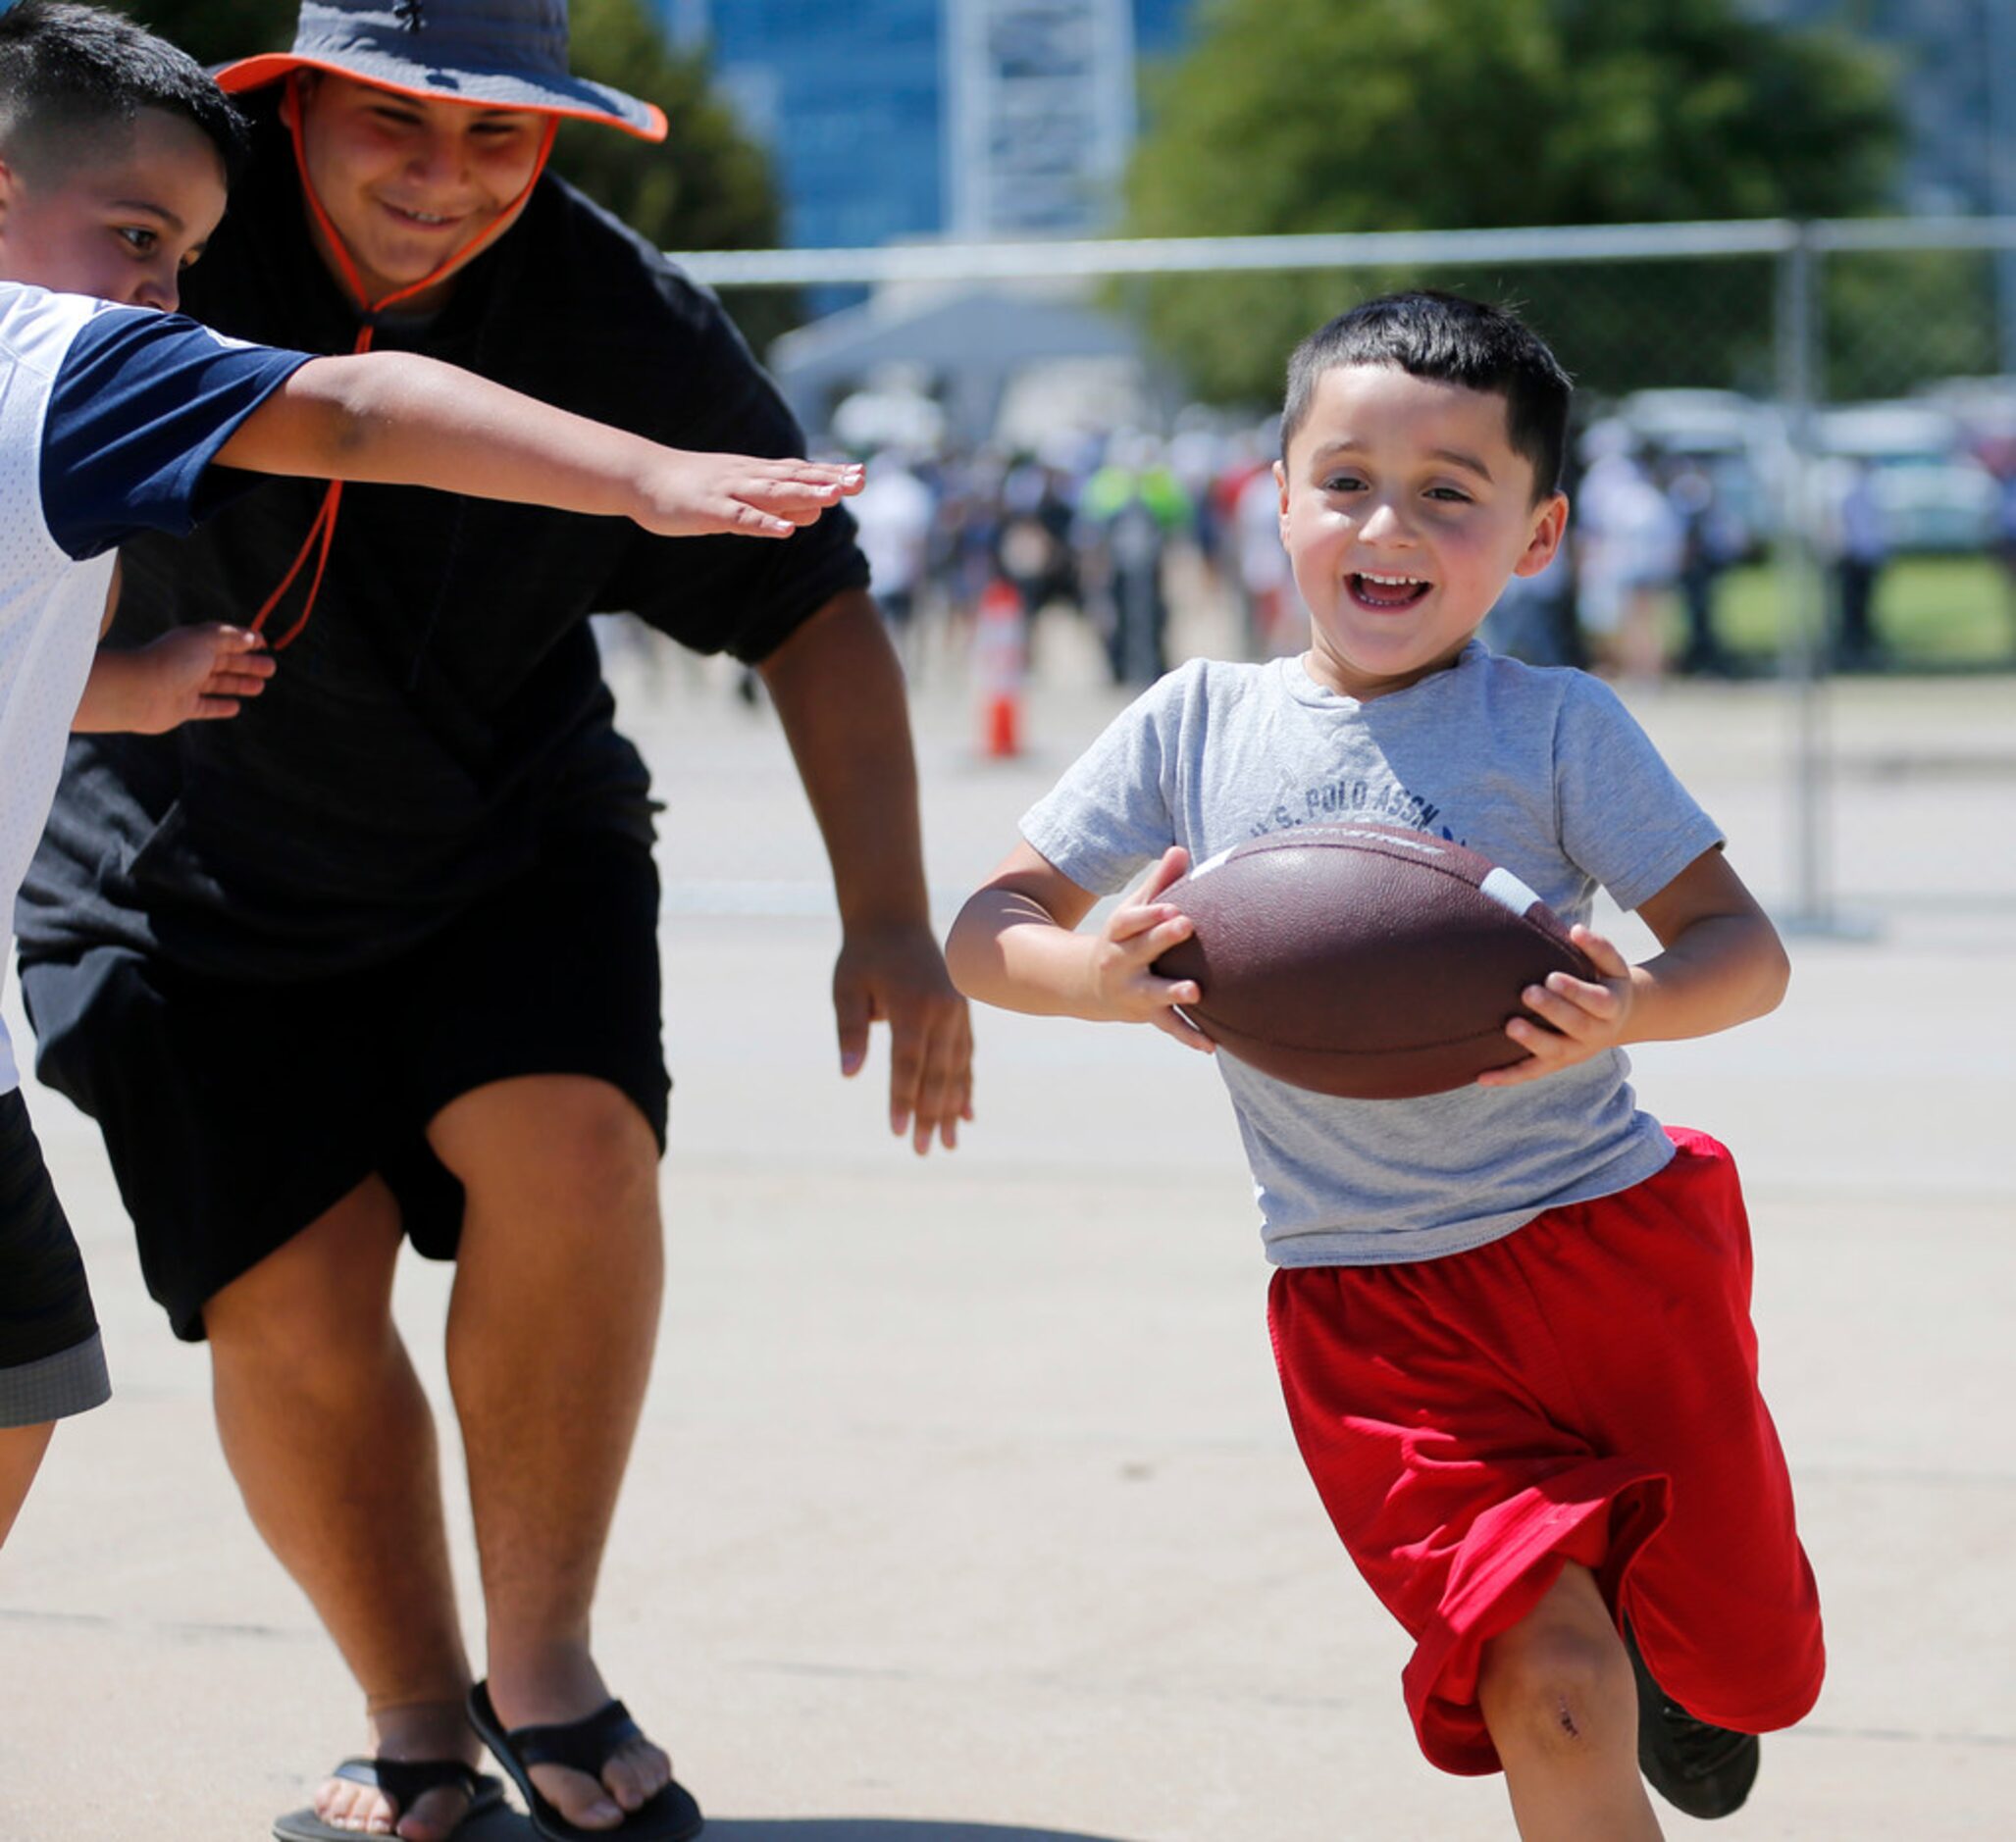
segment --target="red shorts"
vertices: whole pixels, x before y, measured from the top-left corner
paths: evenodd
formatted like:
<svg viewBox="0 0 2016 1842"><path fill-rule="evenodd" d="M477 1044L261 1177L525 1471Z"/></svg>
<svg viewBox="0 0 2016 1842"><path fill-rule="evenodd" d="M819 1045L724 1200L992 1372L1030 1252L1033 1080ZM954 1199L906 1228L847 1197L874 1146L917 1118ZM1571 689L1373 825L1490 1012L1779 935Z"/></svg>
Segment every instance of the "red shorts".
<svg viewBox="0 0 2016 1842"><path fill-rule="evenodd" d="M1422 1751L1450 1772L1486 1773L1499 1764L1475 1700L1481 1646L1530 1612L1570 1559L1591 1568L1613 1611L1629 1620L1653 1675L1672 1698L1704 1720L1751 1732L1790 1725L1812 1707L1825 1669L1816 1583L1796 1533L1787 1467L1757 1384L1748 1227L1733 1164L1725 1148L1700 1133L1673 1131L1677 1153L1660 1173L1623 1193L1552 1210L1483 1248L1438 1259L1380 1266L1282 1269L1272 1278L1268 1317L1291 1421L1311 1475L1355 1564L1417 1644L1402 1684Z"/></svg>

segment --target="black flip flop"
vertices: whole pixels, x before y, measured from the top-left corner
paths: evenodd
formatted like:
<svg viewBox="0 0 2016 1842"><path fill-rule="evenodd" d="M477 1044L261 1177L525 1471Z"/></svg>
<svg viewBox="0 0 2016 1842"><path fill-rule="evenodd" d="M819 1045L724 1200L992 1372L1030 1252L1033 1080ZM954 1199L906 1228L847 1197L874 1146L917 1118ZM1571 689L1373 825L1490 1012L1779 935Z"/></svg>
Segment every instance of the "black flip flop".
<svg viewBox="0 0 2016 1842"><path fill-rule="evenodd" d="M330 1775L384 1790L404 1814L421 1795L443 1786L461 1789L470 1800L461 1822L468 1823L502 1803L502 1782L456 1760L407 1761L359 1757L343 1760ZM276 1842L354 1842L368 1832L333 1826L321 1820L310 1808L277 1817L273 1831Z"/></svg>
<svg viewBox="0 0 2016 1842"><path fill-rule="evenodd" d="M533 1765L549 1765L575 1769L598 1780L607 1762L620 1747L642 1732L619 1700L575 1722L504 1730L490 1700L486 1681L469 1690L468 1709L471 1724L518 1788L525 1801L535 1830L548 1842L690 1842L705 1825L698 1803L684 1787L672 1781L613 1828L590 1830L571 1823L538 1791L529 1774Z"/></svg>

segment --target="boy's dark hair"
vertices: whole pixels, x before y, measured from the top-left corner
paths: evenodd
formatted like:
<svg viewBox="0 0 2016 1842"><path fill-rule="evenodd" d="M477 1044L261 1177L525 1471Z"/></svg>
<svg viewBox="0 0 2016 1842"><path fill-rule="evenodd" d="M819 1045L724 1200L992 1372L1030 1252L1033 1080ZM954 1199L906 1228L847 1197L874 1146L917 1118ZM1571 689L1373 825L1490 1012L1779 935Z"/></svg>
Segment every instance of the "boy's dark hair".
<svg viewBox="0 0 2016 1842"><path fill-rule="evenodd" d="M0 16L0 150L10 161L47 168L57 157L72 159L111 123L129 127L143 110L156 109L182 116L210 138L223 161L228 184L236 178L248 151L245 121L212 78L184 52L119 14L66 0L24 0Z"/></svg>
<svg viewBox="0 0 2016 1842"><path fill-rule="evenodd" d="M1506 398L1510 445L1533 466L1535 501L1558 489L1565 456L1573 383L1544 341L1509 310L1437 290L1415 290L1373 298L1331 320L1298 344L1288 363L1281 436L1283 454L1306 419L1320 377L1333 368L1355 365L1394 366L1414 376L1447 382Z"/></svg>

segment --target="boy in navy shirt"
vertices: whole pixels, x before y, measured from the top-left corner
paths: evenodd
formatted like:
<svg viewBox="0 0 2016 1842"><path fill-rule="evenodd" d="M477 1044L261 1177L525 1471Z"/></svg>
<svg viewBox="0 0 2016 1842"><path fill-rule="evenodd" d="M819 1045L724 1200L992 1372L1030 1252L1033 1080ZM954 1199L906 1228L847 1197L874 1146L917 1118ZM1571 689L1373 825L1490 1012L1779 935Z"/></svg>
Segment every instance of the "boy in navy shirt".
<svg viewBox="0 0 2016 1842"><path fill-rule="evenodd" d="M1661 1832L1633 1763L1671 1802L1700 1817L1739 1807L1758 1769L1757 1734L1802 1717L1824 1670L1819 1608L1777 1438L1757 1386L1747 1221L1730 1153L1703 1133L1666 1129L1635 1104L1623 1046L1725 1030L1777 1005L1788 972L1777 934L1725 858L1721 836L1608 688L1578 671L1535 670L1491 654L1474 633L1509 579L1545 569L1561 542L1568 503L1557 487L1571 388L1552 353L1509 313L1447 295L1420 292L1369 302L1315 332L1291 358L1277 481L1281 536L1311 625L1306 653L1258 665L1190 661L1138 699L1022 820L1023 841L958 916L947 956L960 990L1016 1010L1152 1023L1197 1049L1214 1047L1181 1013L1201 993L1152 968L1192 924L1160 896L1185 869L1259 834L1355 818L1404 824L1466 844L1503 865L1569 918L1598 976L1528 987L1507 1036L1530 1057L1455 1092L1374 1102L1309 1094L1220 1055L1254 1177L1272 1278L1268 1316L1291 1421L1311 1475L1354 1562L1415 1642L1402 1688L1423 1753L1450 1772L1504 1771L1522 1836L1640 1842ZM1643 917L1663 950L1635 967L1585 925L1597 887ZM1097 900L1150 865L1148 881L1094 930L1077 931Z"/></svg>
<svg viewBox="0 0 2016 1842"><path fill-rule="evenodd" d="M859 470L677 451L579 418L413 354L319 358L226 339L175 315L180 272L195 261L223 214L244 130L233 107L191 59L121 18L87 6L27 2L0 17L0 957L8 952L15 896L46 817L71 727L158 729L233 714L273 669L255 635L224 625L181 630L134 653L96 651L116 595L115 545L141 529L182 532L265 474L378 482L628 518L657 534L787 537L858 486ZM0 1541L10 1529L58 1419L100 1404L109 1391L97 1325L77 1249L28 1124L10 1044L0 1028Z"/></svg>

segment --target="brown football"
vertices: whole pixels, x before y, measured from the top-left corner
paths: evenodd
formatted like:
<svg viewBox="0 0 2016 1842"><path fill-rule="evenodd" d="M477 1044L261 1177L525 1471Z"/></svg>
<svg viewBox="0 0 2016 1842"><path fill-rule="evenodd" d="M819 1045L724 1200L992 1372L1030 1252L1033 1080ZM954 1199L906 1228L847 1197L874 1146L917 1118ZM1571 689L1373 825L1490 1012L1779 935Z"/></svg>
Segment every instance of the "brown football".
<svg viewBox="0 0 2016 1842"><path fill-rule="evenodd" d="M1226 1052L1280 1080L1324 1094L1361 1099L1410 1098L1466 1086L1480 1073L1526 1059L1503 1027L1522 1008L1521 992L1558 969L1588 980L1599 977L1557 915L1516 876L1464 846L1403 828L1365 824L1300 828L1239 844L1198 865L1161 896L1192 918L1196 933L1155 962L1163 977L1195 979L1203 998L1183 1012Z"/></svg>

